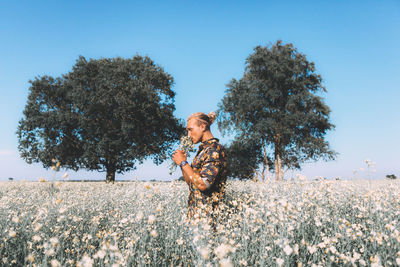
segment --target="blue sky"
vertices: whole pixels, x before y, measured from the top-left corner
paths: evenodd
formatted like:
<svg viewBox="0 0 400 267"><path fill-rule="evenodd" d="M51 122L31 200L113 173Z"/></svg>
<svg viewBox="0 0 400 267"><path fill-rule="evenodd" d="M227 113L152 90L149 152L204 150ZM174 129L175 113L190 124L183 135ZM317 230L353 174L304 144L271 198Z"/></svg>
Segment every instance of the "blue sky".
<svg viewBox="0 0 400 267"><path fill-rule="evenodd" d="M400 2L396 0L370 1L141 1L0 1L0 119L1 123L0 140L0 180L7 180L9 176L18 179L36 180L40 177L51 179L52 173L43 169L40 164L29 165L19 158L17 148L18 142L15 133L27 99L30 79L43 75L59 76L71 70L79 55L89 58L112 57L120 56L127 58L136 54L147 55L174 77L176 116L184 119L192 113L199 111L208 112L216 109L225 92L226 84L233 78L239 78L243 75L245 59L257 45L268 45L280 39L285 43L291 43L311 61L315 63L317 72L321 74L328 92L324 97L331 110L331 120L337 128L326 136L332 148L340 153L336 161L305 164L301 172L308 177L353 177L353 171L358 170L357 177L367 177L365 159L370 159L376 163L376 172L369 177L380 178L393 173L400 177L400 120L399 103L400 91ZM179 177L179 173L169 176L167 163L157 167L150 162L146 162L135 171L120 175L116 179L173 179ZM68 170L71 179L104 179L105 173L81 171L77 173ZM212 129L216 137L221 137L215 124ZM222 142L228 142L230 138L224 137ZM63 170L54 177L61 177Z"/></svg>

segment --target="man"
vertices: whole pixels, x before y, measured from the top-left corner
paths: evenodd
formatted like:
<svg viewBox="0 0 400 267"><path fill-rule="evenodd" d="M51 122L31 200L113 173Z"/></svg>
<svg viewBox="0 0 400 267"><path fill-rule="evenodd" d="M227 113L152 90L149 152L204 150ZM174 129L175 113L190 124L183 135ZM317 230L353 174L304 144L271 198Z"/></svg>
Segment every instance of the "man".
<svg viewBox="0 0 400 267"><path fill-rule="evenodd" d="M191 138L194 144L201 142L199 149L191 165L188 164L186 155L180 150L176 150L173 155L174 162L181 167L182 173L189 187L188 212L189 219L202 215L205 215L212 220L212 223L215 227L215 216L218 211L218 205L224 195L225 184L227 177L227 167L226 154L225 150L217 138L214 138L210 130L210 126L214 121L216 117L214 111L207 115L201 112L192 114L188 119L187 126L188 136Z"/></svg>

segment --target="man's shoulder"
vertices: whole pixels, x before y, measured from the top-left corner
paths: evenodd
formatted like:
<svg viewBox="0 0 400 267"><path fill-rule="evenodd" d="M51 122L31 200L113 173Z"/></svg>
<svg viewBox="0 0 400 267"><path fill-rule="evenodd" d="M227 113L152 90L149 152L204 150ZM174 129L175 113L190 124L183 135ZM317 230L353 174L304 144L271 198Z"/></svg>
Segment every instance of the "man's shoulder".
<svg viewBox="0 0 400 267"><path fill-rule="evenodd" d="M226 151L223 145L221 144L217 141L210 143L205 149L205 153L209 154L213 153L217 153L223 155L221 156L225 157Z"/></svg>
<svg viewBox="0 0 400 267"><path fill-rule="evenodd" d="M211 143L210 141L206 147L208 149L214 149L223 150L225 149L223 145L220 143L218 139L215 139L211 141Z"/></svg>

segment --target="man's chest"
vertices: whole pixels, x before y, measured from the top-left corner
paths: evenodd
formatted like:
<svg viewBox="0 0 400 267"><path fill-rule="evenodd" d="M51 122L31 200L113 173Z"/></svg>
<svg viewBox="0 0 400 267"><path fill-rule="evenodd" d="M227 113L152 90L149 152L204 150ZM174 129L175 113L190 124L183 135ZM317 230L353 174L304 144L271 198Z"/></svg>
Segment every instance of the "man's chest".
<svg viewBox="0 0 400 267"><path fill-rule="evenodd" d="M206 149L202 149L202 150L198 152L194 159L192 163L192 168L194 168L196 170L201 169L201 168L205 161L207 157Z"/></svg>

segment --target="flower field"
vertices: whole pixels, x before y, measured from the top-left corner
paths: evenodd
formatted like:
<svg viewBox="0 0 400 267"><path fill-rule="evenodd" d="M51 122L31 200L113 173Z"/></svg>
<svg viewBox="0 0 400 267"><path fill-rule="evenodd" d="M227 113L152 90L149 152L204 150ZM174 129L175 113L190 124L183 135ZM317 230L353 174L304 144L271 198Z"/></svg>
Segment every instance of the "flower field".
<svg viewBox="0 0 400 267"><path fill-rule="evenodd" d="M21 266L339 266L400 266L400 180L380 180L324 181L245 182L228 181L225 203L222 208L216 232L200 218L189 226L185 219L188 190L184 182L157 183L133 182L118 182L114 184L69 182L0 182L0 265Z"/></svg>

